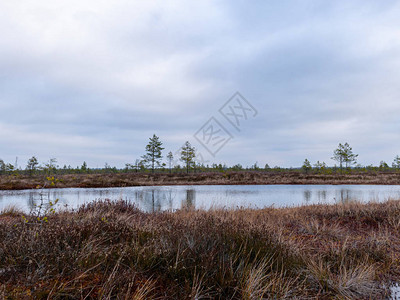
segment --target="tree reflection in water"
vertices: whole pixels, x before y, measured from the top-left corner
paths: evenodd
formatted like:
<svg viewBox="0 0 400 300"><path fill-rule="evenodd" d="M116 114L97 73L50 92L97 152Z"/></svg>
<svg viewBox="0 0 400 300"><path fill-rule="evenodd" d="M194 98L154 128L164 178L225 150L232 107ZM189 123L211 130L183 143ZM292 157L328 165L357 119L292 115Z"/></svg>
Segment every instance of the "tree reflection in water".
<svg viewBox="0 0 400 300"><path fill-rule="evenodd" d="M304 193L304 202L307 203L311 200L311 198L312 194L310 190L305 190Z"/></svg>
<svg viewBox="0 0 400 300"><path fill-rule="evenodd" d="M161 188L157 187L157 188L148 189L148 188L136 191L135 197L140 206L142 210L149 212L157 212L165 210L174 210L174 200L176 195L176 191L172 188ZM181 209L191 209L195 208L195 189L187 189L184 197L181 201Z"/></svg>
<svg viewBox="0 0 400 300"><path fill-rule="evenodd" d="M318 190L317 195L319 203L320 202L326 202L327 200L327 191L325 190Z"/></svg>
<svg viewBox="0 0 400 300"><path fill-rule="evenodd" d="M152 212L161 211L161 203L159 193L160 192L155 189L147 189L143 190L140 190L136 191L136 200L142 207L142 209L148 212Z"/></svg>
<svg viewBox="0 0 400 300"><path fill-rule="evenodd" d="M342 188L334 192L334 195L333 200L337 203L348 203L352 201L358 200L362 200L363 199L363 195L361 191L355 191L348 188ZM312 203L326 203L329 199L327 195L327 190L319 190L312 192L313 191L307 189L303 191L303 199L305 204ZM316 199L312 199L315 198L316 196Z"/></svg>
<svg viewBox="0 0 400 300"><path fill-rule="evenodd" d="M42 197L44 202L47 203L52 200L54 201L57 198L52 199L50 190L33 190L29 191L27 202L28 202L28 206L31 212L35 210L40 203Z"/></svg>
<svg viewBox="0 0 400 300"><path fill-rule="evenodd" d="M75 209L84 204L94 201L103 201L108 199L112 201L124 200L135 204L141 210L147 212L182 209L208 209L212 207L226 207L234 209L238 207L252 207L261 208L273 205L277 207L308 204L348 203L354 201L366 202L371 201L384 201L388 199L400 199L400 186L343 186L325 185L305 186L277 185L275 186L172 186L109 188L93 188L51 189L43 191L38 189L15 191L0 191L0 210L6 207L14 206L28 213L40 202L40 192L44 192L44 201L59 199L57 206L59 208L65 207Z"/></svg>
<svg viewBox="0 0 400 300"><path fill-rule="evenodd" d="M186 197L182 200L181 209L191 210L195 209L195 197L196 193L194 189L187 189L186 192Z"/></svg>

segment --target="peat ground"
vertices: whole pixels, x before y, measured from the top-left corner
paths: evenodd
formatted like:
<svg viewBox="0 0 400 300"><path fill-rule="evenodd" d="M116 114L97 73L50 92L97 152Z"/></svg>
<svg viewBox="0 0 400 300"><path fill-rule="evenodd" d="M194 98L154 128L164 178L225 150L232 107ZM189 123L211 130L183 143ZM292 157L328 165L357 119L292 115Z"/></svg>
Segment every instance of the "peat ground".
<svg viewBox="0 0 400 300"><path fill-rule="evenodd" d="M66 174L52 175L58 179L55 187L64 188L80 187L83 188L106 187L144 186L159 185L256 185L279 184L353 184L376 185L400 185L400 172L380 172L341 174L307 174L299 172L253 172L245 171L235 172L214 172L189 174L181 173L174 174L158 173L153 174L149 173L124 173L102 174ZM16 190L36 188L38 186L42 186L46 180L46 176L40 175L33 176L21 175L0 175L0 190Z"/></svg>

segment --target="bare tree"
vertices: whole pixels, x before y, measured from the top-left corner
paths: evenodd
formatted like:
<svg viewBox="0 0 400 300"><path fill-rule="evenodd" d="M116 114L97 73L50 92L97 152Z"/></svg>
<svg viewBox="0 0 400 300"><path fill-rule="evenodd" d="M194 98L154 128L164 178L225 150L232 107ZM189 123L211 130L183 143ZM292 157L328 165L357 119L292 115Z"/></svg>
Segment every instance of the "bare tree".
<svg viewBox="0 0 400 300"><path fill-rule="evenodd" d="M169 171L171 175L172 172L172 164L174 157L171 151L170 151L167 156L167 157L169 164Z"/></svg>

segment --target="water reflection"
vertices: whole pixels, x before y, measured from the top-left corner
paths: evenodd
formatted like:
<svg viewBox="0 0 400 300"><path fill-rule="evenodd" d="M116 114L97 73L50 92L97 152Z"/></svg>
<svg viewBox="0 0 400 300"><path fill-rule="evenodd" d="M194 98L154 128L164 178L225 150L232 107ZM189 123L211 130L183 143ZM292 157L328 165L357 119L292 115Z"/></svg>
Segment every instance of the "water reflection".
<svg viewBox="0 0 400 300"><path fill-rule="evenodd" d="M335 198L335 202L340 203L348 203L354 201L364 201L364 196L362 191L349 189L350 188L345 188L347 189L340 189L336 194ZM373 201L374 199L367 197L369 198L368 201Z"/></svg>
<svg viewBox="0 0 400 300"><path fill-rule="evenodd" d="M304 200L306 203L310 202L312 194L313 193L309 190L305 190L303 194L304 194Z"/></svg>
<svg viewBox="0 0 400 300"><path fill-rule="evenodd" d="M151 188L149 189L144 189L136 191L135 196L135 200L141 209L148 212L157 212L165 210L174 210L174 203L176 196L176 192L171 188ZM182 194L180 209L194 209L195 205L196 191L193 189L188 189Z"/></svg>
<svg viewBox="0 0 400 300"><path fill-rule="evenodd" d="M196 193L194 189L189 189L187 190L186 191L186 196L182 201L181 209L187 209L185 210L195 209L195 197Z"/></svg>
<svg viewBox="0 0 400 300"><path fill-rule="evenodd" d="M340 197L339 201L342 203L346 203L350 202L351 199L350 194L351 194L349 190L347 189L341 189L340 192Z"/></svg>
<svg viewBox="0 0 400 300"><path fill-rule="evenodd" d="M325 190L318 190L317 193L317 197L319 202L323 203L327 201L327 191Z"/></svg>
<svg viewBox="0 0 400 300"><path fill-rule="evenodd" d="M84 203L102 199L117 200L121 199L135 203L139 209L148 212L155 212L167 210L208 208L213 207L230 208L245 207L262 208L268 206L278 207L319 203L347 203L351 201L383 201L389 199L400 199L400 186L362 186L302 185L248 186L181 186L147 187L108 188L92 189L55 189L45 190L42 196L45 200L52 200L59 199L59 207L66 206L73 209ZM0 209L13 204L26 211L33 209L40 201L40 190L25 190L23 191L0 191Z"/></svg>

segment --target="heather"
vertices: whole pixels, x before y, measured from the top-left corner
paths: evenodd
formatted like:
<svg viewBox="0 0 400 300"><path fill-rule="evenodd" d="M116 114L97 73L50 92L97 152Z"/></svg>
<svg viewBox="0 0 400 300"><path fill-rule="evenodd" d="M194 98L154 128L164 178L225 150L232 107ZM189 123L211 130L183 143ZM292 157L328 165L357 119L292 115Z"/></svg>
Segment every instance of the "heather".
<svg viewBox="0 0 400 300"><path fill-rule="evenodd" d="M378 299L384 297L388 284L399 280L398 252L400 245L400 201L364 204L354 203L331 205L318 205L290 208L251 210L182 210L174 212L143 213L127 202L100 201L85 205L74 211L60 211L50 214L46 220L32 215L25 215L11 208L3 211L0 220L0 294L7 299L159 299L249 299L270 298L331 299Z"/></svg>

